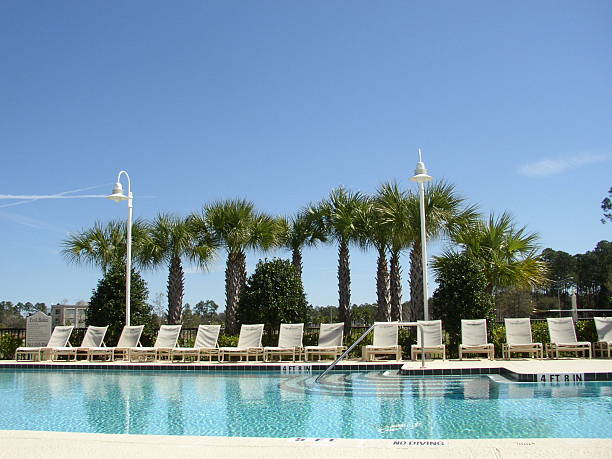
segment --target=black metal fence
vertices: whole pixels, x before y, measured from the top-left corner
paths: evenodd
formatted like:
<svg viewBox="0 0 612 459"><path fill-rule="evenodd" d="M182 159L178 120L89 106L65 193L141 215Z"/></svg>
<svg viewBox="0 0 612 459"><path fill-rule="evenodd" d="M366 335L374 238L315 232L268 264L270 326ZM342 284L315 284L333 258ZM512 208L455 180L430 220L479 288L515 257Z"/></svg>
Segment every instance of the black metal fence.
<svg viewBox="0 0 612 459"><path fill-rule="evenodd" d="M25 341L26 335L26 328L0 328L0 337L4 335L12 335ZM195 341L198 328L182 328L179 338L179 342L191 342ZM317 337L319 332L319 325L310 325L305 327L304 332L304 337ZM87 328L83 327L74 329L71 341L80 342ZM352 328L352 333L363 333L370 325L354 325ZM267 335L271 337L276 337L278 334L278 330L273 330ZM224 331L223 325L221 329L221 335ZM155 330L155 334L157 334L157 330Z"/></svg>
<svg viewBox="0 0 612 459"><path fill-rule="evenodd" d="M182 328L179 338L179 343L194 343L198 328ZM304 342L316 342L319 331L319 325L305 325L304 334ZM21 339L25 341L26 335L26 328L0 328L0 337L7 334ZM85 334L86 327L74 329L71 341L73 345L80 342ZM359 335L369 328L370 325L358 324L360 325L352 325L351 330L351 335ZM270 331L266 330L266 334L269 341L274 342L279 330L275 329ZM545 322L546 318L531 318L532 322ZM590 318L578 318L578 321L591 320ZM503 325L503 319L495 322ZM221 328L221 336L224 332L223 325ZM609 315L607 314L600 314L603 316ZM154 333L157 334L157 329Z"/></svg>

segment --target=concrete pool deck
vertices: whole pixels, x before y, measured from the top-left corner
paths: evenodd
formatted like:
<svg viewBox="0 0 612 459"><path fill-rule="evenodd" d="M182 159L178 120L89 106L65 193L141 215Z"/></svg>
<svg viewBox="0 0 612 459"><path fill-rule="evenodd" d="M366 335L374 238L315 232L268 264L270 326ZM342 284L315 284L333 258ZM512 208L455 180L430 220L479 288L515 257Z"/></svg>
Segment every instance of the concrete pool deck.
<svg viewBox="0 0 612 459"><path fill-rule="evenodd" d="M217 459L251 458L262 459L277 458L316 459L407 458L416 457L420 459L437 458L457 459L486 458L502 459L535 458L558 458L587 459L610 458L612 453L612 439L502 439L480 440L391 440L264 438L212 437L146 435L124 435L23 431L0 431L0 459L26 459L51 458L82 459L86 457L117 459L121 457L133 459L174 459L210 457Z"/></svg>

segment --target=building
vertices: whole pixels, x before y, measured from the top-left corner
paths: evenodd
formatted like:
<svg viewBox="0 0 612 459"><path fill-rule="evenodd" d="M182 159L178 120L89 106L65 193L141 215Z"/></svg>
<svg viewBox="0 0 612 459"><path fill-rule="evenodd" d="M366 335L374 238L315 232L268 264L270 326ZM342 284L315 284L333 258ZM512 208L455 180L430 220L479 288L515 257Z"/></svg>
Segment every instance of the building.
<svg viewBox="0 0 612 459"><path fill-rule="evenodd" d="M88 303L73 305L62 304L52 305L51 307L52 327L59 325L74 325L76 328L85 326L87 315Z"/></svg>

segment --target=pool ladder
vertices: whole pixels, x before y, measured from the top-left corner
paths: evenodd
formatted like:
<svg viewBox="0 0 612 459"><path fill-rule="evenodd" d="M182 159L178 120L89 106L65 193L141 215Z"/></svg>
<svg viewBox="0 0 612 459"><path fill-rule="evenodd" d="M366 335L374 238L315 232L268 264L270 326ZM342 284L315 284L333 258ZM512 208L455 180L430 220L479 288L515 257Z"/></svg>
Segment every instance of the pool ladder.
<svg viewBox="0 0 612 459"><path fill-rule="evenodd" d="M373 330L377 323L374 323L343 353L333 362L315 379L315 383L318 383L320 379L324 376L329 372L352 351L363 339ZM415 322L383 322L386 323L391 323L396 324L401 327L413 326L417 327L417 333L420 333L421 340L417 340L423 343L423 327L421 323ZM421 368L425 368L425 352L421 352L422 360Z"/></svg>

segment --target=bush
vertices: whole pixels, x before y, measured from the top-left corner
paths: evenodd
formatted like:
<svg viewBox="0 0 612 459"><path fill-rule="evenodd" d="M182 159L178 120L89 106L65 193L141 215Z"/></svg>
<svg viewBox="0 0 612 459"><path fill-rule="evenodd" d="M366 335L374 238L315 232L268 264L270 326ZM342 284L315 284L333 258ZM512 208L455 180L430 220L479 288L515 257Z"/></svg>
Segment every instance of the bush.
<svg viewBox="0 0 612 459"><path fill-rule="evenodd" d="M109 326L105 339L107 345L116 345L125 323L125 269L121 266L115 266L110 268L99 282L97 287L93 292L90 302L87 321L87 325L102 326ZM148 292L146 283L136 271L132 269L130 295L131 325L145 325L141 338L142 346L148 346L152 345L154 338L153 321L151 311L151 306L146 303Z"/></svg>
<svg viewBox="0 0 612 459"><path fill-rule="evenodd" d="M451 253L445 256L437 258L434 266L438 287L434 292L432 304L432 318L441 319L447 335L446 347L448 357L457 357L461 332L461 319L487 319L489 324L487 331L492 332L494 305L494 299L487 291L487 280L479 263L464 253Z"/></svg>
<svg viewBox="0 0 612 459"><path fill-rule="evenodd" d="M502 346L505 342L506 344L505 326L500 324L494 324L490 332L491 338L491 343L494 344L495 352L496 357L502 357Z"/></svg>
<svg viewBox="0 0 612 459"><path fill-rule="evenodd" d="M597 332L595 326L593 318L588 320L581 320L576 323L576 327L577 337L578 341L587 341L592 343L597 342L598 338Z"/></svg>
<svg viewBox="0 0 612 459"><path fill-rule="evenodd" d="M405 328L401 327L399 330L398 340L398 344L402 347L402 355L403 359L407 360L411 360L411 346L416 343L416 333L417 333L415 328Z"/></svg>
<svg viewBox="0 0 612 459"><path fill-rule="evenodd" d="M542 343L545 347L545 344L550 342L549 334L548 330L547 321L531 321L532 334L532 338L534 342Z"/></svg>
<svg viewBox="0 0 612 459"><path fill-rule="evenodd" d="M274 259L270 261L259 261L254 272L249 278L240 298L237 314L237 320L239 324L252 324L261 323L265 324L266 340L270 345L277 345L272 342L281 323L307 323L309 309L300 276L289 260Z"/></svg>
<svg viewBox="0 0 612 459"><path fill-rule="evenodd" d="M219 336L218 343L219 347L236 347L238 343L239 337L240 336L232 335L224 335L224 334Z"/></svg>
<svg viewBox="0 0 612 459"><path fill-rule="evenodd" d="M0 359L5 360L10 360L14 359L16 349L22 345L23 340L13 335L9 334L5 334L0 337Z"/></svg>
<svg viewBox="0 0 612 459"><path fill-rule="evenodd" d="M411 346L416 343L416 332L412 329L400 327L398 334L398 343L402 348L402 359L409 360L411 356ZM361 359L363 346L373 344L373 330L352 350L348 357L352 359ZM348 348L362 335L363 331L358 331L345 337L344 341L344 345Z"/></svg>
<svg viewBox="0 0 612 459"><path fill-rule="evenodd" d="M362 356L362 347L366 345L371 345L373 341L373 330L351 351L347 357L353 359L360 359ZM344 345L348 348L356 342L358 338L365 332L361 330L357 332L352 333L344 338Z"/></svg>

